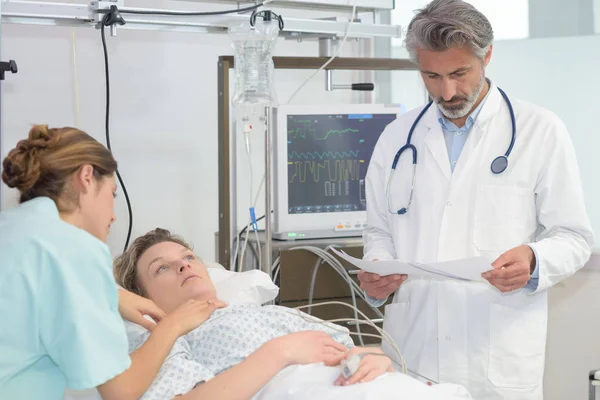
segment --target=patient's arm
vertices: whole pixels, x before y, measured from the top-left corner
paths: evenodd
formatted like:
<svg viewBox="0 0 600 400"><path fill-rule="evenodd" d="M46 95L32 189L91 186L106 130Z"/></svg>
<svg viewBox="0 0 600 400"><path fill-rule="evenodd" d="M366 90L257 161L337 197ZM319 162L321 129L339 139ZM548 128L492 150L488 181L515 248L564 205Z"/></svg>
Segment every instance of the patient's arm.
<svg viewBox="0 0 600 400"><path fill-rule="evenodd" d="M177 339L199 326L211 315L215 308L225 306L221 303L210 303L190 300L163 319L152 331L147 341L131 355L131 366L127 371L99 386L98 391L104 400L116 399L120 400L139 399L152 383Z"/></svg>
<svg viewBox="0 0 600 400"><path fill-rule="evenodd" d="M291 334L269 341L248 357L242 362L197 387L185 395L175 399L180 400L216 399L225 400L249 399L254 395L272 378L286 366L296 364L306 364L324 362L328 365L337 365L346 354L346 348L333 340L325 333L306 331Z"/></svg>
<svg viewBox="0 0 600 400"><path fill-rule="evenodd" d="M339 386L351 385L357 383L364 383L369 382L387 372L394 372L391 359L379 348L355 347L349 351L346 360L353 356L360 356L360 363L355 373L347 379L341 374L334 383L334 385Z"/></svg>

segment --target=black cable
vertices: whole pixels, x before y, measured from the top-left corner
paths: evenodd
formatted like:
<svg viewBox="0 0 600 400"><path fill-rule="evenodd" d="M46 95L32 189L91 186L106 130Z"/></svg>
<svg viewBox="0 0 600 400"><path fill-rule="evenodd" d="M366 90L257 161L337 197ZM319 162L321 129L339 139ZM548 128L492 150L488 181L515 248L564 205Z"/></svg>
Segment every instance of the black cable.
<svg viewBox="0 0 600 400"><path fill-rule="evenodd" d="M241 244L242 236L247 230L248 226L248 225L246 225L240 232L238 235L237 239ZM262 216L256 219L256 221L257 223L262 220L266 217L266 215L262 215ZM232 265L237 265L239 254L237 254L235 259L233 261L234 264ZM252 249L256 258L257 260L258 258L254 249Z"/></svg>
<svg viewBox="0 0 600 400"><path fill-rule="evenodd" d="M165 11L143 10L130 10L124 9L118 11L122 14L152 15L159 15L182 16L204 16L219 15L223 15L242 12L255 10L261 7L265 3L263 1L255 5L242 8L233 9L220 11L198 12L176 11ZM96 12L103 13L108 12L105 10L99 10Z"/></svg>
<svg viewBox="0 0 600 400"><path fill-rule="evenodd" d="M109 127L110 117L110 89L109 68L108 55L105 34L105 24L111 14L107 13L103 18L101 25L101 34L104 56L105 73L106 83L106 103L105 126L107 148L112 152L111 148ZM124 183L117 168L116 174L123 191L127 204L129 216L129 224L127 236L124 248L124 251L126 251L131 237L133 218L131 203Z"/></svg>
<svg viewBox="0 0 600 400"><path fill-rule="evenodd" d="M238 236L238 240L241 240L241 237L246 230L247 230L248 226L247 224L240 232ZM266 217L266 215L264 215L255 220L257 223Z"/></svg>

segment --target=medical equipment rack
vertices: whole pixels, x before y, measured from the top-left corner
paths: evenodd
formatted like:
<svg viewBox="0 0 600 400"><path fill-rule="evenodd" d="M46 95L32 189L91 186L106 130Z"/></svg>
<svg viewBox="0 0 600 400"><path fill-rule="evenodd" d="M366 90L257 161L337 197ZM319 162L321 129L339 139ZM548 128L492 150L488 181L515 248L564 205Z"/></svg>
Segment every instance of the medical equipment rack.
<svg viewBox="0 0 600 400"><path fill-rule="evenodd" d="M230 124L230 90L231 86L229 72L235 67L234 56L226 55L218 58L218 150L219 168L218 172L219 188L219 215L218 246L217 262L230 269L232 236L232 207L235 207L235 198L231 195L232 175L231 167L232 151L231 146L233 133ZM413 62L407 59L373 58L359 58L341 57L335 59L327 66L326 71L333 70L360 71L417 71L417 67ZM328 61L330 57L273 57L274 68L283 69L318 70ZM267 254L270 254L271 245L273 241L266 243ZM267 215L266 225L270 231L270 215ZM270 273L271 263L267 263L265 272ZM266 179L270 179L271 170L265 172ZM271 138L266 138L267 146L271 143Z"/></svg>

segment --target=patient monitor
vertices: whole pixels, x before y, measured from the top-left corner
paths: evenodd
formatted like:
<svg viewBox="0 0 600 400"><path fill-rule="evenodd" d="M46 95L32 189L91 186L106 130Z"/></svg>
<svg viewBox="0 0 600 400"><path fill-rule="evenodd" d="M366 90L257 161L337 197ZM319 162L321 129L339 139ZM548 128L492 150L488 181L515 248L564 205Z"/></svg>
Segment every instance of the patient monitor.
<svg viewBox="0 0 600 400"><path fill-rule="evenodd" d="M274 159L275 185L273 238L284 240L361 236L366 223L366 202L365 177L372 153L379 137L388 124L395 120L400 113L400 107L369 104L342 104L338 105L307 105L299 106L287 105L278 107L274 112L275 142L276 149Z"/></svg>

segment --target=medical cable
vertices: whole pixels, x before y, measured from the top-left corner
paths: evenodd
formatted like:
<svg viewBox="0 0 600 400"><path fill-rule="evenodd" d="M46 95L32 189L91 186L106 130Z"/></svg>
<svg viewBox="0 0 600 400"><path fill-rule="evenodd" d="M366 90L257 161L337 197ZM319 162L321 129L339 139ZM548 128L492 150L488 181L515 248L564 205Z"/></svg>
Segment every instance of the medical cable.
<svg viewBox="0 0 600 400"><path fill-rule="evenodd" d="M337 57L338 57L347 40L350 31L350 27L354 20L356 16L357 4L358 0L354 0L352 12L351 16L346 26L345 31L343 38L334 53L327 62L305 80L303 84L296 90L288 100L287 104L290 104L295 97L315 76L321 72Z"/></svg>
<svg viewBox="0 0 600 400"><path fill-rule="evenodd" d="M405 374L407 370L404 358L400 350L391 336L384 330L373 323L363 312L349 304L343 302L333 301L316 304L312 305L316 307L328 305L341 305L349 308L353 308L355 312L361 315L365 320L357 320L374 328L381 336L382 340L386 341L392 348L395 351L399 358L402 372ZM296 314L307 321L316 322L329 327L333 329L347 334L348 330L341 327L331 327L332 321L337 321L339 320L325 321L320 321L311 316L301 313ZM300 306L293 309L300 311L308 306ZM356 320L347 319L352 322L356 322Z"/></svg>
<svg viewBox="0 0 600 400"><path fill-rule="evenodd" d="M254 205L258 199L258 197L254 201L253 194L253 172L251 155L249 139L249 135L245 133L246 141L246 153L248 157L249 184L249 206L252 211ZM244 243L241 254L240 263L237 271L241 273L244 263L244 259L246 250L248 243L248 239L250 235L246 235ZM252 220L250 217L248 223L246 226L247 230L252 224Z"/></svg>
<svg viewBox="0 0 600 400"><path fill-rule="evenodd" d="M232 253L232 258L231 265L237 266L238 260L238 256L239 244L243 239L242 240L242 235L246 232L250 225L247 225L242 228L239 233L234 240L236 243L235 250L233 254ZM257 223L264 219L266 215L264 215L256 219Z"/></svg>
<svg viewBox="0 0 600 400"><path fill-rule="evenodd" d="M246 235L244 239L245 239L245 244L242 251L240 259L240 263L236 266L234 266L234 271L241 272L243 268L243 260L246 246L250 235ZM265 179L264 175L260 182L259 187L256 193L256 195L251 203L251 207L254 208L256 204L261 193L262 187L264 185ZM243 231L247 231L252 224L250 217L248 224L244 227ZM235 259L237 259L238 248L236 246L236 255ZM257 245L260 246L260 244L258 241L258 234L257 236ZM261 265L261 261L259 259L259 270ZM239 245L239 240L238 243Z"/></svg>
<svg viewBox="0 0 600 400"><path fill-rule="evenodd" d="M312 308L312 303L314 292L314 287L317 273L322 259L335 270L349 286L353 306L356 310L357 305L356 298L356 292L353 285L355 283L342 265L332 255L327 252L332 246L328 246L325 250L311 246L300 246L290 249L293 250L303 250L308 251L318 256L319 258L314 266L311 284L309 291L309 302L308 307L310 315ZM360 326L355 323L355 328L360 334ZM360 335L359 340L362 346L364 344ZM358 319L358 315L355 312L355 319ZM359 296L363 293L359 292Z"/></svg>
<svg viewBox="0 0 600 400"><path fill-rule="evenodd" d="M366 356L382 356L388 358L394 364L394 360L385 353L379 353L369 352L365 353L353 354L350 358L342 360L340 363L341 372L345 379L349 379L351 377L357 372L360 367L361 360Z"/></svg>
<svg viewBox="0 0 600 400"><path fill-rule="evenodd" d="M273 274L272 280L275 284L276 283L278 276L279 278L280 268L280 258L279 256L273 264L271 270Z"/></svg>
<svg viewBox="0 0 600 400"><path fill-rule="evenodd" d="M73 90L74 101L75 123L75 128L81 129L80 108L80 102L79 79L77 59L77 52L76 35L75 28L71 28L71 38L72 60L72 68Z"/></svg>
<svg viewBox="0 0 600 400"><path fill-rule="evenodd" d="M105 77L106 89L106 102L105 125L106 142L108 150L112 152L110 140L110 131L109 127L110 123L110 83L109 64L108 53L105 34L105 27L111 15L110 13L106 13L102 20L100 30L104 56ZM126 201L128 210L129 220L128 231L123 252L127 250L131 236L133 221L133 215L131 203L125 185L118 169L117 168L116 174L123 191Z"/></svg>
<svg viewBox="0 0 600 400"><path fill-rule="evenodd" d="M304 250L309 251L321 258L325 259L330 266L348 283L350 283L359 297L365 301L367 300L362 290L358 284L351 278L349 273L337 259L333 255L322 249L317 247L309 246L301 246L290 249L293 250ZM370 306L377 314L381 318L383 318L383 315L380 310L376 307ZM314 281L312 281L310 285L314 286ZM326 249L328 249L335 246L330 246Z"/></svg>
<svg viewBox="0 0 600 400"><path fill-rule="evenodd" d="M275 0L266 0L254 5L241 8L217 11L198 12L190 11L168 11L146 10L119 9L120 14L152 15L179 16L207 16L222 15L238 13L249 11L253 11ZM96 13L106 13L106 10L97 10Z"/></svg>
<svg viewBox="0 0 600 400"><path fill-rule="evenodd" d="M391 361L402 369L406 368L406 372L410 373L423 379L429 382L438 384L438 382L432 379L418 373L406 367L405 361L403 357L401 359L401 363L395 360L387 354L371 353L360 353L366 355L370 354L375 355L380 355L387 356ZM342 318L338 319L326 320L325 322L331 323L346 322L356 322L368 325L373 328L372 321L368 320L356 320L349 318ZM347 332L343 327L338 329L337 327L332 327L332 329L340 332L347 333L353 336L361 335L365 337L372 337L384 340L384 337L380 335L364 333ZM327 305L327 303L318 303L314 306ZM352 306L346 303L341 303L349 307ZM319 323L321 321L315 320L310 321ZM398 349L393 349L399 354L399 347ZM384 329L379 328L384 332ZM308 320L307 318L304 319Z"/></svg>

